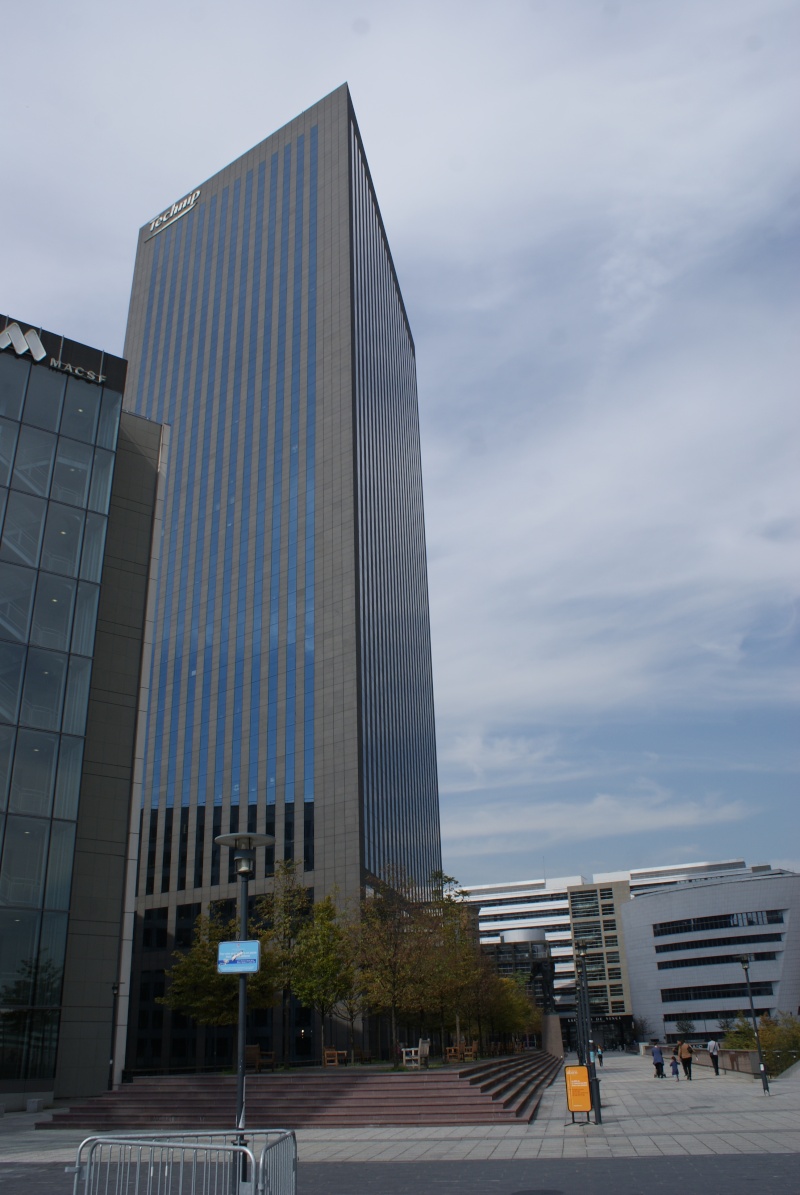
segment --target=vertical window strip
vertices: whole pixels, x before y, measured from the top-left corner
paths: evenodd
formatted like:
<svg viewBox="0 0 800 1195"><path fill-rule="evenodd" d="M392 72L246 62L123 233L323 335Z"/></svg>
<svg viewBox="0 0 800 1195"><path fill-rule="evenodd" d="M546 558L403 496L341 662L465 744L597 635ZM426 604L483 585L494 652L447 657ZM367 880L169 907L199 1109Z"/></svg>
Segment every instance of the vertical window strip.
<svg viewBox="0 0 800 1195"><path fill-rule="evenodd" d="M171 228L164 234L168 242L164 252L159 290L158 327L157 346L152 354L146 400L147 417L152 418L153 408L160 409L161 397L167 374L174 292L179 250L181 243L180 235L172 235L177 231ZM157 652L158 666L152 673L157 676L154 746L151 786L151 803L160 805L163 794L167 805L172 805L172 793L163 785L162 770L162 752L171 641L165 635L160 642L153 645L154 664ZM173 575L174 569L174 557L167 558L165 571L159 559L157 617L161 626L169 626L174 595ZM180 485L168 485L166 518L178 510L180 499ZM168 274L170 278L167 315L168 325L160 336L162 324L161 314Z"/></svg>
<svg viewBox="0 0 800 1195"><path fill-rule="evenodd" d="M259 426L257 460L256 526L257 530L252 602L253 615L251 666L249 757L248 793L250 802L258 799L261 734L264 587L266 532L266 511L269 417L269 396L271 375L274 274L277 207L278 153L271 156L267 240L267 259L264 300L263 341L261 356L261 385L259 399ZM254 296L251 335L251 346L255 338L258 307ZM264 195L266 163L262 163L260 169L260 203ZM258 218L259 231L263 226L263 209Z"/></svg>
<svg viewBox="0 0 800 1195"><path fill-rule="evenodd" d="M193 783L193 770L196 764L195 732L201 579L204 560L203 549L205 533L205 503L199 500L204 480L203 470L198 468L198 446L203 425L202 395L205 379L203 367L208 343L213 337L214 328L209 329L210 283L213 270L213 249L215 236L217 200L215 195L211 202L203 255L202 276L196 271L193 287L195 302L200 289L200 310L192 398L189 402L190 372L185 372L182 408L184 415L184 438L189 440L188 460L185 481L187 489L186 510L193 513L184 519L180 552L182 600L189 608L189 637L186 663L183 755L181 794L182 803L188 803L194 795L201 805L206 801L205 789ZM188 427L185 420L188 411L189 415Z"/></svg>
<svg viewBox="0 0 800 1195"><path fill-rule="evenodd" d="M242 409L241 393L243 360L244 308L248 276L250 215L248 184L252 185L252 171L246 177L244 210L242 214L242 240L240 246L238 233L241 192L241 179L235 180L226 308L225 340L222 364L222 384L226 394L226 410L230 402L230 416L224 416L223 427L227 425L229 430L226 500L223 507L221 495L224 480L220 474L220 495L215 502L215 508L219 506L222 525L222 594L219 639L220 658L215 769L215 792L221 795L227 786L226 775L230 781L230 801L237 806L240 798L241 715L239 711L239 732L236 736L237 697L235 687L232 696L232 733L227 730L227 698L229 687L231 624L231 600L234 572L233 551L236 538L236 494L239 478L238 459ZM234 264L238 261L239 279L235 327L236 331L232 385L229 381L235 287ZM229 748L231 753L230 765L226 769L224 756Z"/></svg>
<svg viewBox="0 0 800 1195"><path fill-rule="evenodd" d="M286 599L285 674L285 714L284 747L285 754L284 803L294 803L295 793L297 708L297 582L300 392L300 381L303 296L303 242L305 139L301 134L297 139L295 161L295 207L291 351L288 523Z"/></svg>
<svg viewBox="0 0 800 1195"><path fill-rule="evenodd" d="M184 246L184 225L179 223L174 228L170 228L167 233L172 239L171 252L171 263L166 297L164 325L160 356L160 366L154 392L150 394L150 401L155 411L155 420L160 423L164 422L168 412L174 409L174 395L167 383L171 361L180 358L179 346L173 343L173 326L180 328L182 312L178 313L178 276L181 251ZM187 227L192 227L193 220Z"/></svg>
<svg viewBox="0 0 800 1195"><path fill-rule="evenodd" d="M221 591L218 616L215 603L214 617L209 621L217 674L212 702L216 706L212 719L215 725L213 786L215 804L225 800L225 758L227 743L229 636L228 609L230 590L230 578L225 567L225 552L227 541L227 512L223 510L222 493L226 459L224 449L226 434L229 445L236 432L227 417L231 401L230 366L235 273L237 259L241 179L234 180L230 236L227 240L227 261L220 378L217 401L217 419L215 437L212 523L209 556L216 577L221 575Z"/></svg>
<svg viewBox="0 0 800 1195"><path fill-rule="evenodd" d="M175 553L169 550L159 553L158 605L155 616L155 625L163 628L161 641L153 644L154 661L157 652L158 661L156 689L157 696L153 718L153 743L151 771L151 802L158 805L162 791L162 774L164 727L168 706L166 698L168 679L170 648L175 652L175 645L172 638L171 617L172 603L175 597L174 573ZM176 469L170 469L171 481L169 487L172 500L172 528L174 533L178 511L178 503L184 480ZM176 454L182 455L180 444L183 437L179 436L176 444L173 438ZM214 199L211 203L210 225L213 225ZM163 562L167 564L165 575L160 575ZM172 792L167 792L167 799L171 805L173 797ZM145 752L148 746L146 741Z"/></svg>
<svg viewBox="0 0 800 1195"><path fill-rule="evenodd" d="M267 801L274 803L276 794L278 677L280 605L280 561L282 510L284 407L288 270L289 252L289 217L291 170L291 144L284 147L283 166L280 262L273 459L273 487L271 533L269 639L267 738Z"/></svg>
<svg viewBox="0 0 800 1195"><path fill-rule="evenodd" d="M164 638L167 660L172 656L172 691L170 701L170 723L166 754L166 803L171 806L175 802L178 726L183 704L181 690L185 665L184 657L185 589L175 584L176 553L171 552L166 584L170 607L165 615L164 625L171 628L169 639ZM195 294L191 300L188 331L184 333L185 305L191 251L195 234L199 243L203 221L192 220L184 249L181 289L179 294L175 346L172 351L172 366L169 405L166 412L166 422L175 423L185 411L184 405L176 412L179 389L179 369L183 363L183 388L187 387L193 353ZM182 435L177 436L172 472L173 482L170 487L169 508L165 512L165 523L170 529L170 542L176 543L187 510L191 510L189 489L194 483L194 477L184 478L184 459L188 451L187 427L184 416ZM176 617L171 616L172 602L178 603ZM185 567L181 559L181 571Z"/></svg>
<svg viewBox="0 0 800 1195"><path fill-rule="evenodd" d="M432 703L417 409L412 347L386 244L357 140L353 130L352 155L356 416L360 554L361 679L364 734L362 749L365 817L364 839L367 856L379 874L391 863L424 882L438 862L438 835L431 823L436 805L435 743Z"/></svg>
<svg viewBox="0 0 800 1195"><path fill-rule="evenodd" d="M214 491L210 484L200 502L203 535L199 519L196 542L198 555L199 585L195 593L202 603L202 594L207 600L203 625L201 629L203 670L201 690L200 735L198 757L198 792L201 800L205 800L208 787L209 729L211 724L212 686L214 682L214 624L216 612L216 589L217 575L215 551ZM212 333L204 394L204 425L200 467L207 478L217 448L216 437L219 432L219 419L212 435L214 409L219 400L217 385L217 357L221 337ZM225 187L221 194L219 226L217 244L212 323L213 333L219 328L222 297L228 212L229 188ZM208 545L204 537L208 507L211 506L211 527ZM212 788L213 800L217 805L217 797Z"/></svg>
<svg viewBox="0 0 800 1195"><path fill-rule="evenodd" d="M314 800L315 734L314 713L315 657L315 532L316 422L317 242L318 127L313 125L310 135L309 244L307 315L307 379L305 511L305 595L303 657L304 665L304 738L303 783L304 801ZM307 870L313 869L313 841L314 825L313 812L310 822L310 851L311 865ZM309 857L308 845L304 854Z"/></svg>
<svg viewBox="0 0 800 1195"><path fill-rule="evenodd" d="M246 790L242 795L242 778L245 648L247 612L247 568L251 497L253 401L251 372L254 364L253 351L248 342L248 352L245 358L246 307L249 279L249 265L252 258L254 280L256 267L255 245L251 247L251 236L253 205L253 170L246 174L244 204L244 223L242 239L242 251L245 261L240 276L237 319L234 388L238 408L236 456L231 458L228 477L228 520L234 523L230 530L231 552L231 581L236 577L235 594L236 608L233 623L234 665L233 702L233 720L231 740L231 798L247 802ZM241 468L237 460L240 447L242 456Z"/></svg>

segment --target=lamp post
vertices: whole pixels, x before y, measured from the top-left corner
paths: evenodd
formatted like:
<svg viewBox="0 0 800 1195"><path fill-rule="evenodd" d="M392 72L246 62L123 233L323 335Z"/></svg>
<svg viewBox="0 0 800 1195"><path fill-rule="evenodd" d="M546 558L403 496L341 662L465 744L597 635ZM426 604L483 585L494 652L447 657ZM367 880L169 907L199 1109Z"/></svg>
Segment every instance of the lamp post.
<svg viewBox="0 0 800 1195"><path fill-rule="evenodd" d="M249 880L254 876L255 848L262 846L268 846L274 844L274 837L270 835L250 833L232 833L215 837L215 844L227 847L232 851L237 876L239 880L238 915L240 939L247 940L248 900ZM237 1089L236 1128L242 1130L245 1126L245 1061L247 998L247 974L239 974L239 985L237 1056Z"/></svg>
<svg viewBox="0 0 800 1195"><path fill-rule="evenodd" d="M749 975L750 961L749 955L743 955L740 960L745 976L753 1026L759 1059L759 1066L763 1089L766 1096L770 1094L769 1083L764 1061L755 1011Z"/></svg>
<svg viewBox="0 0 800 1195"><path fill-rule="evenodd" d="M115 1047L116 1021L120 984L116 981L111 985L112 995L112 1004L111 1035L108 1086L109 1091L113 1090L114 1069L115 1059Z"/></svg>
<svg viewBox="0 0 800 1195"><path fill-rule="evenodd" d="M593 1044L587 974L586 965L586 950L582 947L575 950L576 966L576 996L579 1058L587 1068L591 1099L596 1124L602 1123L602 1119L599 1082L596 1072L596 1066L593 1056Z"/></svg>

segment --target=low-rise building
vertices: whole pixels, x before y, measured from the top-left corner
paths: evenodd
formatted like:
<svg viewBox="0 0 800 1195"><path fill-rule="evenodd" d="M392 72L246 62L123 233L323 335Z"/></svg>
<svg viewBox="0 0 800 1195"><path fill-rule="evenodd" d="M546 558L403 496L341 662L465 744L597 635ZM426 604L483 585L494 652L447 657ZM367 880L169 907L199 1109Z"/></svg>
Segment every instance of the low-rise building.
<svg viewBox="0 0 800 1195"><path fill-rule="evenodd" d="M702 1039L721 1035L723 1024L749 1011L749 999L742 958L749 959L750 986L756 1014L800 1013L800 875L765 867L749 869L739 875L709 876L669 887L640 892L622 909L622 922L629 964L631 994L637 1017L649 1026L651 1034L673 1042L688 1034Z"/></svg>

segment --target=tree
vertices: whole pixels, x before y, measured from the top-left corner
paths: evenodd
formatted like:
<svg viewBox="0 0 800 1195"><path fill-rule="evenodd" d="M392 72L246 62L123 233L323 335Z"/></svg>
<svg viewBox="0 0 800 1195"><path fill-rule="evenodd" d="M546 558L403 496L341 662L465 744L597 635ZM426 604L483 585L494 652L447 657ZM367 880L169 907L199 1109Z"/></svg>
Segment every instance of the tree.
<svg viewBox="0 0 800 1195"><path fill-rule="evenodd" d="M238 1017L238 976L219 974L217 970L218 947L221 942L238 940L239 928L236 920L224 921L217 918L201 915L195 924L192 944L188 951L176 951L173 955L176 963L166 972L167 988L159 1002L203 1025L218 1026L236 1024ZM261 966L259 972L248 976L248 1004L251 1009L269 1007L273 1002L278 979L270 946L270 934L264 927L251 924L249 931L253 939L261 940Z"/></svg>
<svg viewBox="0 0 800 1195"><path fill-rule="evenodd" d="M730 1026L725 1035L723 1042L724 1048L749 1050L757 1048L752 1022L741 1010L735 1019L730 1022Z"/></svg>
<svg viewBox="0 0 800 1195"><path fill-rule="evenodd" d="M695 1025L688 1013L682 1013L678 1015L675 1023L676 1027L676 1031L684 1040L695 1033Z"/></svg>
<svg viewBox="0 0 800 1195"><path fill-rule="evenodd" d="M632 1028L635 1041L640 1042L648 1041L653 1035L654 1030L650 1021L644 1017L634 1017L632 1023Z"/></svg>
<svg viewBox="0 0 800 1195"><path fill-rule="evenodd" d="M457 1037L461 1017L465 1011L468 990L474 982L480 959L480 950L471 916L473 911L464 901L464 894L454 879L441 872L434 872L431 878L432 899L416 908L413 931L417 940L418 960L415 997L421 1020L438 1027L444 1048L446 1029L455 1023Z"/></svg>
<svg viewBox="0 0 800 1195"><path fill-rule="evenodd" d="M792 1014L779 1012L775 1018L765 1016L761 1018L759 1031L768 1073L774 1076L781 1073L800 1059L800 1019Z"/></svg>
<svg viewBox="0 0 800 1195"><path fill-rule="evenodd" d="M290 1019L289 1012L291 994L294 989L298 973L297 942L301 929L311 915L312 901L308 891L298 881L298 863L287 860L276 865L272 892L260 897L256 903L257 918L270 931L270 949L278 980L277 985L281 992L282 1016L282 1059L284 1066L288 1064L290 1055L289 1042Z"/></svg>
<svg viewBox="0 0 800 1195"><path fill-rule="evenodd" d="M304 1006L315 1008L320 1014L322 1026L322 1048L325 1049L325 1022L337 1005L346 999L352 993L354 963L346 928L339 923L333 899L329 896L315 904L311 920L302 925L297 935L293 985L294 993Z"/></svg>
<svg viewBox="0 0 800 1195"><path fill-rule="evenodd" d="M346 989L337 1004L337 1010L347 1019L351 1065L355 1060L355 1021L359 1016L363 1017L370 1011L364 985L364 978L360 964L361 950L361 927L357 922L349 921L346 925L346 948L349 960L349 964L342 976L347 982Z"/></svg>
<svg viewBox="0 0 800 1195"><path fill-rule="evenodd" d="M419 937L416 933L409 884L397 877L392 885L382 881L362 903L360 920L359 961L365 997L373 1011L389 1013L393 1061L397 1067L399 1054L397 1029L398 1013L415 1008L418 989L416 971L419 964Z"/></svg>

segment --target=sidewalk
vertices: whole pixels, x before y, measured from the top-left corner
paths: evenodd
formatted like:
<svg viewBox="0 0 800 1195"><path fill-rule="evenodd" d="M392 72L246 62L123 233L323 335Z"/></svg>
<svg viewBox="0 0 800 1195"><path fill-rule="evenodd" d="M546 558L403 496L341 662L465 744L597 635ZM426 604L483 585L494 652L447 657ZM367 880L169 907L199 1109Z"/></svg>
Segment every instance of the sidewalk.
<svg viewBox="0 0 800 1195"><path fill-rule="evenodd" d="M782 1154L800 1152L800 1083L778 1079L772 1085L772 1096L765 1097L759 1081L732 1075L716 1077L697 1067L693 1081L655 1080L650 1060L634 1056L610 1054L601 1073L603 1125L572 1123L566 1105L563 1075L559 1075L543 1097L536 1120L530 1125L424 1128L301 1129L297 1131L300 1162L368 1162L585 1158L653 1157L685 1155ZM23 1163L72 1162L79 1142L89 1133L81 1131L35 1131L33 1125L43 1114L11 1113L0 1119L0 1161Z"/></svg>

